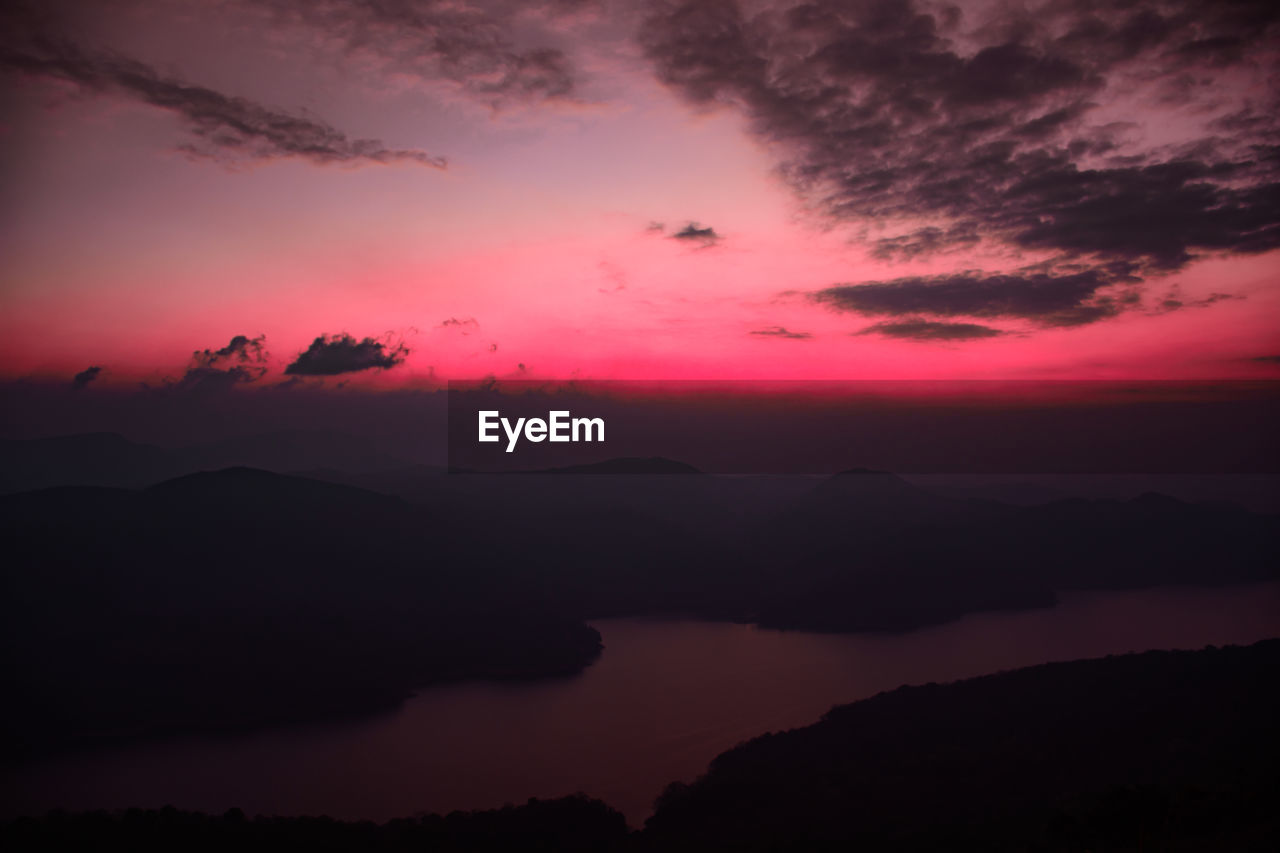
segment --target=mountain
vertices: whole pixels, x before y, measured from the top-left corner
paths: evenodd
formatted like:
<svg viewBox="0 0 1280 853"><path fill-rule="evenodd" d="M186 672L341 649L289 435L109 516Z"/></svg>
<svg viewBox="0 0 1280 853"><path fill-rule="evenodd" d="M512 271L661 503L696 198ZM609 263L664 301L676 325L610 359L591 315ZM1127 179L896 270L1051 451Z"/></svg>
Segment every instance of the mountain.
<svg viewBox="0 0 1280 853"><path fill-rule="evenodd" d="M621 813L581 795L485 811L419 815L378 824L311 817L248 817L236 809L215 816L167 809L71 814L64 812L0 822L0 847L18 850L115 847L144 851L321 849L634 853L704 851L983 851L987 853L1097 851L1272 851L1280 829L1280 785L1274 771L1279 755L1280 688L1273 677L1280 663L1280 639L1245 647L1146 653L1039 666L946 684L903 687L831 711L810 727L758 736L716 757L700 779L668 786L642 832L628 831Z"/></svg>
<svg viewBox="0 0 1280 853"><path fill-rule="evenodd" d="M0 441L0 495L56 486L94 485L136 488L194 472L238 467L252 467L282 473L296 470L330 468L347 472L368 472L408 467L410 463L380 450L375 442L345 433L322 431L290 431L254 435L175 448L164 448L134 442L114 433L83 434L41 439Z"/></svg>
<svg viewBox="0 0 1280 853"><path fill-rule="evenodd" d="M905 687L832 710L815 726L755 738L715 758L706 774L691 784L674 783L662 795L644 833L652 849L761 851L785 849L954 850L1268 850L1280 831L1279 788L1274 771L1280 752L1275 721L1280 718L1280 690L1273 676L1280 664L1280 639L1250 646L1187 652L1156 652L1040 666L949 684Z"/></svg>
<svg viewBox="0 0 1280 853"><path fill-rule="evenodd" d="M847 632L905 631L947 622L973 612L1051 607L1062 590L1248 582L1280 577L1280 531L1273 518L1223 503L1194 504L1155 494L1127 501L1070 499L1023 507L935 494L888 472L853 469L825 479L622 474L635 460L619 460L594 477L552 473L452 475L412 466L361 474L326 474L334 483L243 467L188 473L142 488L66 486L0 497L0 532L9 559L0 574L5 655L0 670L19 698L0 712L34 744L171 727L221 727L387 705L415 686L464 677L523 677L577 672L599 653L599 636L584 623L591 618L674 611L783 629ZM40 445L83 462L112 448L159 466L173 464L171 453L102 435ZM642 471L685 470L678 462L643 460ZM349 483L380 484L390 494Z"/></svg>
<svg viewBox="0 0 1280 853"><path fill-rule="evenodd" d="M0 441L0 494L64 485L93 485L135 487L157 481L180 472L181 466L171 451L150 445L135 443L113 433L94 433L41 439Z"/></svg>
<svg viewBox="0 0 1280 853"><path fill-rule="evenodd" d="M236 808L217 816L166 808L157 810L131 809L126 812L74 814L55 812L39 818L0 822L0 841L6 849L23 851L96 848L123 849L145 853L235 851L239 853L275 853L283 849L335 851L465 853L536 851L543 853L604 853L630 841L624 815L601 802L579 795L550 800L531 799L523 805L488 810L408 817L383 824L341 821L326 817L249 817Z"/></svg>
<svg viewBox="0 0 1280 853"><path fill-rule="evenodd" d="M578 672L600 653L599 634L531 589L513 555L491 548L482 530L460 529L399 498L356 488L241 468L187 475L140 490L68 486L0 498L0 531L8 557L0 575L0 621L3 638L0 676L13 692L0 711L6 737L0 748L16 754L80 742L167 730L219 729L375 709L396 703L415 687L452 679L534 677Z"/></svg>
<svg viewBox="0 0 1280 853"><path fill-rule="evenodd" d="M1070 497L1071 493L1034 482L1023 481L971 484L959 484L948 482L951 478L944 476L925 476L911 477L912 481L934 493L952 498L991 501L1019 506L1032 506Z"/></svg>
<svg viewBox="0 0 1280 853"><path fill-rule="evenodd" d="M660 457L623 457L597 462L550 468L527 473L550 474L640 475L673 475L698 474L703 473L691 465Z"/></svg>
<svg viewBox="0 0 1280 853"><path fill-rule="evenodd" d="M293 430L245 436L186 447L180 452L184 463L192 470L214 470L236 466L260 468L281 473L297 470L326 467L349 472L371 472L395 469L410 466L409 462L381 449L376 441L342 432L315 430Z"/></svg>
<svg viewBox="0 0 1280 853"><path fill-rule="evenodd" d="M1021 509L1016 516L1016 522L1003 531L1004 549L1034 569L1056 589L1137 588L1166 584L1220 585L1277 578L1280 564L1280 528L1274 516L1255 514L1228 503L1190 503L1163 495L1148 493L1129 500L1096 500L1073 498Z"/></svg>
<svg viewBox="0 0 1280 853"><path fill-rule="evenodd" d="M756 520L746 534L755 566L758 608L747 618L769 627L830 631L907 630L951 620L969 612L1051 606L1060 590L1117 589L1175 584L1216 585L1280 578L1280 529L1273 518L1224 503L1192 504L1162 495L1144 495L1129 501L1068 499L1024 507L936 494L888 473L858 469L829 478L770 518Z"/></svg>

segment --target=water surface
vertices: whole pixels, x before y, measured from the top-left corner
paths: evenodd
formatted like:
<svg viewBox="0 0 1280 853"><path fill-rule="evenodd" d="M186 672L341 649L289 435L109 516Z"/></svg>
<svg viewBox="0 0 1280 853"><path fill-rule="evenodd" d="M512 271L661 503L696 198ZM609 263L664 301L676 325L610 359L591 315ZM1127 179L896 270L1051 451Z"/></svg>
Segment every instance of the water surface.
<svg viewBox="0 0 1280 853"><path fill-rule="evenodd" d="M57 806L70 809L174 806L217 812L237 805L250 814L316 814L380 820L422 812L493 807L581 791L608 801L639 826L667 782L694 779L715 755L746 738L813 722L833 704L852 701L904 684L944 681L1038 663L1158 648L1197 648L1280 636L1280 583L1210 590L1171 589L1066 595L1060 605L1048 610L977 615L937 628L897 635L829 635L756 629L750 626L685 620L609 619L596 622L607 648L599 661L578 677L525 684L470 683L423 690L395 712L362 719L227 736L175 738L54 758L2 770L3 814L38 813Z"/></svg>

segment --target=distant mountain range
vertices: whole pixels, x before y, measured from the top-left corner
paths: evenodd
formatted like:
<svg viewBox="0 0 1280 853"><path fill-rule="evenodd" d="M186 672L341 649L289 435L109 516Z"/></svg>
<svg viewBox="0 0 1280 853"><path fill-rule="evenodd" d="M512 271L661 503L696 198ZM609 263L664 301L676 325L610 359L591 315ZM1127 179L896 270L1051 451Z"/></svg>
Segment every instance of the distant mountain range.
<svg viewBox="0 0 1280 853"><path fill-rule="evenodd" d="M1274 518L1224 503L1190 503L1152 493L1127 501L1070 498L1025 506L926 490L888 472L853 469L828 478L712 477L670 460L622 459L565 472L454 475L410 464L355 473L320 467L304 478L241 466L186 474L137 489L103 484L127 474L143 480L168 466L260 454L294 465L343 453L353 465L386 462L347 437L309 433L288 453L286 435L167 452L104 435L25 443L27 479L81 477L83 483L0 496L4 651L0 676L17 689L3 712L10 731L29 732L29 746L163 728L222 727L386 705L420 684L465 677L529 677L577 672L601 651L589 618L671 611L756 623L765 627L827 631L907 631L980 611L1051 607L1062 590L1131 588L1167 584L1218 585L1280 578L1280 530Z"/></svg>
<svg viewBox="0 0 1280 853"><path fill-rule="evenodd" d="M374 710L395 704L418 686L465 677L524 678L576 673L600 654L600 635L577 618L541 602L509 560L487 560L483 531L459 529L395 496L244 467L182 476L141 490L89 486L61 487L0 497L0 536L6 561L0 576L1 678L13 691L0 710L5 736L0 751L19 754L72 744L171 730L219 729Z"/></svg>
<svg viewBox="0 0 1280 853"><path fill-rule="evenodd" d="M624 457L597 462L543 469L531 473L554 474L584 474L607 475L619 474L634 475L647 475L698 474L702 473L696 468L687 464L660 457Z"/></svg>
<svg viewBox="0 0 1280 853"><path fill-rule="evenodd" d="M369 472L406 468L411 463L379 450L374 442L344 433L324 431L288 431L242 437L176 448L165 448L131 441L115 433L97 433L38 439L0 441L0 494L67 485L140 487L198 471L215 470L238 466L253 467L281 473L325 467L346 472Z"/></svg>

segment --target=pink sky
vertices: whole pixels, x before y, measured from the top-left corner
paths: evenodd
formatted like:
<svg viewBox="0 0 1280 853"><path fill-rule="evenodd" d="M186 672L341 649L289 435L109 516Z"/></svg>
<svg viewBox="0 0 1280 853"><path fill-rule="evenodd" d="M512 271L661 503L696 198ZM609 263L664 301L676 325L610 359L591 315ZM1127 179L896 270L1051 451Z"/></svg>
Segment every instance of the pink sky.
<svg viewBox="0 0 1280 853"><path fill-rule="evenodd" d="M1125 308L1097 322L1053 327L1031 315L893 315L838 311L808 295L838 285L982 271L994 275L1061 258L1057 249L1015 249L997 239L908 260L874 256L874 239L936 222L932 213L893 219L832 215L777 173L793 143L762 132L749 95L722 95L709 107L653 71L662 60L632 39L641 15L586 7L567 17L516 16L509 38L563 49L578 76L574 97L488 103L457 80L340 48L316 23L283 17L265 26L262 15L237 3L169 2L143 13L127 2L108 20L69 3L50 26L65 26L85 49L130 57L168 78L322 121L350 135L449 158L446 170L411 162L318 163L303 156L271 155L230 163L182 154L191 130L181 115L112 84L87 88L51 73L6 71L0 132L7 184L0 216L0 375L63 380L91 365L103 366L102 383L119 384L181 376L194 350L223 347L234 335L265 336L270 370L262 382L283 381L283 369L319 335L341 333L404 342L411 351L401 366L342 377L386 386L480 377L867 379L938 378L1213 378L1278 376L1280 348L1280 252L1191 246L1194 259L1171 271L1146 270ZM1134 93L1119 70L1093 96L1099 126L1124 113L1126 152L1158 162L1171 148L1203 137L1207 124L1259 96L1255 76L1243 65L1217 72L1235 88L1210 111L1195 98L1173 106ZM900 337L858 331L902 319L983 325L1001 333L978 339ZM715 230L710 246L671 236L692 221ZM952 40L959 55L985 44L976 24Z"/></svg>

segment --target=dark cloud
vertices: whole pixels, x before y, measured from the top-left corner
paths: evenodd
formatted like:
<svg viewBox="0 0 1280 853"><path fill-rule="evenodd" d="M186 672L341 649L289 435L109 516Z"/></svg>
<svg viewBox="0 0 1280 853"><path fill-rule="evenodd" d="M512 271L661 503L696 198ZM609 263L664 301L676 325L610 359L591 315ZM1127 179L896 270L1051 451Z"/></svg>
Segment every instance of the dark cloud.
<svg viewBox="0 0 1280 853"><path fill-rule="evenodd" d="M1246 297L1240 295L1217 292L1210 293L1207 297L1197 298L1188 298L1181 295L1178 289L1174 286L1155 308L1153 313L1166 313L1187 308L1204 308L1225 301L1241 300Z"/></svg>
<svg viewBox="0 0 1280 853"><path fill-rule="evenodd" d="M244 98L229 96L212 89L161 76L154 69L138 61L112 53L87 51L65 40L36 35L17 45L12 37L0 45L0 68L32 76L66 81L85 93L121 95L172 113L181 119L192 139L178 148L192 156L230 162L264 161L283 158L298 158L318 164L376 164L407 163L445 169L446 160L415 149L392 149L375 139L352 139L318 118L272 109Z"/></svg>
<svg viewBox="0 0 1280 853"><path fill-rule="evenodd" d="M1094 269L1071 274L1023 273L1004 275L987 275L972 273L927 277L918 276L856 284L840 284L809 294L808 299L833 309L869 315L1007 318L1029 320L1043 326L1073 326L1087 324L1113 316L1136 304L1139 295L1131 291L1117 288L1132 281L1128 278Z"/></svg>
<svg viewBox="0 0 1280 853"><path fill-rule="evenodd" d="M268 370L266 363L269 354L265 348L265 336L250 338L244 335L236 335L223 348L198 350L193 353L188 367L181 379L166 381L163 387L167 389L205 393L223 391L240 384L252 383L262 378Z"/></svg>
<svg viewBox="0 0 1280 853"><path fill-rule="evenodd" d="M72 384L75 389L80 389L85 387L98 378L103 369L101 366L91 366L73 376Z"/></svg>
<svg viewBox="0 0 1280 853"><path fill-rule="evenodd" d="M872 249L873 256L885 261L904 260L974 247L982 241L973 223L959 223L945 230L931 226L915 230L907 234L877 239Z"/></svg>
<svg viewBox="0 0 1280 853"><path fill-rule="evenodd" d="M360 341L348 334L342 333L337 335L321 335L284 370L286 374L300 376L329 376L373 369L388 369L401 364L410 352L406 344L381 341L369 336Z"/></svg>
<svg viewBox="0 0 1280 853"><path fill-rule="evenodd" d="M1265 82L1276 70L1277 5L1263 2L1209 3L1179 0L1155 4L1049 3L1023 7L994 4L991 21L947 5L873 0L817 0L749 15L733 0L657 3L641 29L640 41L662 81L696 105L732 105L747 115L752 132L773 146L783 175L823 213L836 220L896 232L872 240L874 251L883 258L906 258L987 241L1011 250L1037 250L1080 259L1125 260L1147 270L1177 269L1198 252L1260 252L1280 247L1280 156L1277 90ZM1123 125L1100 107L1140 90L1139 101L1210 118L1235 106L1216 126L1172 144L1135 143L1125 135L1139 124Z"/></svg>
<svg viewBox="0 0 1280 853"><path fill-rule="evenodd" d="M864 329L855 334L862 335L874 334L895 338L919 341L953 341L983 339L998 336L1006 333L998 329L978 324L957 322L932 321L917 318L911 319L878 323Z"/></svg>
<svg viewBox="0 0 1280 853"><path fill-rule="evenodd" d="M792 331L782 326L772 326L764 329L754 330L748 334L758 336L775 337L789 339L802 340L812 339L813 335L807 332Z"/></svg>
<svg viewBox="0 0 1280 853"><path fill-rule="evenodd" d="M244 335L235 335L226 346L216 350L207 349L193 353L193 360L203 366L212 366L229 361L243 363L260 363L265 361L267 353L264 346L265 336L250 338Z"/></svg>
<svg viewBox="0 0 1280 853"><path fill-rule="evenodd" d="M1262 356L1257 356L1250 359L1251 361L1263 363L1280 364L1280 355L1264 355Z"/></svg>
<svg viewBox="0 0 1280 853"><path fill-rule="evenodd" d="M480 325L476 319L472 318L460 318L451 317L440 323L440 328L453 329L460 332L465 335L470 333L478 329Z"/></svg>
<svg viewBox="0 0 1280 853"><path fill-rule="evenodd" d="M711 227L702 227L698 222L689 222L680 230L671 235L671 239L698 243L705 247L713 246L723 238Z"/></svg>
<svg viewBox="0 0 1280 853"><path fill-rule="evenodd" d="M354 3L349 0L266 0L265 7L273 12L276 20L311 27L355 57L380 63L390 70L428 80L449 80L468 93L493 103L571 98L578 84L573 65L562 49L545 45L523 46L516 44L514 20L519 17L526 27L595 5L593 0L536 4L511 2L460 3L449 0L384 0Z"/></svg>

